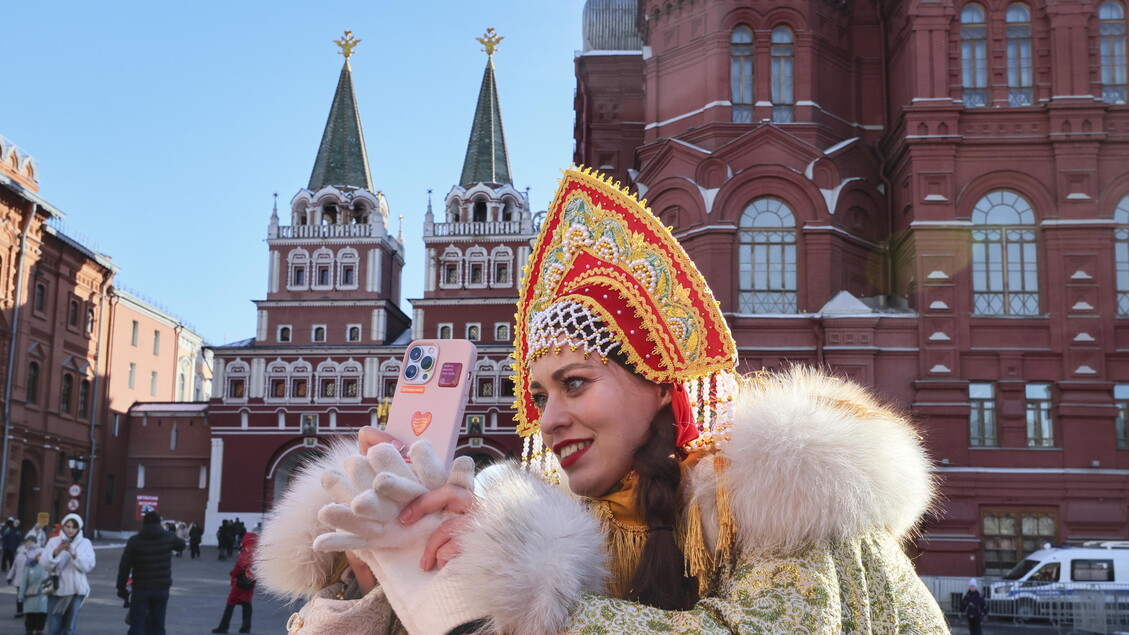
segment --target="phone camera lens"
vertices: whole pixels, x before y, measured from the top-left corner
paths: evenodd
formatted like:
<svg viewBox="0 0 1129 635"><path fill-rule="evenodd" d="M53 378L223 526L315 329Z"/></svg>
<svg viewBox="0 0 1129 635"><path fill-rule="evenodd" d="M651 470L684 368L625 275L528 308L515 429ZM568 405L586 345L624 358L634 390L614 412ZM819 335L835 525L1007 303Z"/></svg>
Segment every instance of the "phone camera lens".
<svg viewBox="0 0 1129 635"><path fill-rule="evenodd" d="M405 370L404 375L408 380L412 380L417 376L419 368L414 365L409 365Z"/></svg>
<svg viewBox="0 0 1129 635"><path fill-rule="evenodd" d="M420 362L420 367L426 371L431 369L434 363L434 358L429 355L424 357Z"/></svg>
<svg viewBox="0 0 1129 635"><path fill-rule="evenodd" d="M409 352L409 359L412 361L418 361L423 353L423 349L419 346L414 346Z"/></svg>

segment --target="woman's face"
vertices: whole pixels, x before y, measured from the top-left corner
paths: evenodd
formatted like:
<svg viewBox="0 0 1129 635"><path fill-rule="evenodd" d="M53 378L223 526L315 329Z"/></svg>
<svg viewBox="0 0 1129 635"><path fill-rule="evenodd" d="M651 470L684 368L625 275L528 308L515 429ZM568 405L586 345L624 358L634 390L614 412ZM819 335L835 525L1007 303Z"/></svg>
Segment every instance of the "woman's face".
<svg viewBox="0 0 1129 635"><path fill-rule="evenodd" d="M69 520L64 523L62 528L65 535L69 538L73 538L78 533L79 529L77 523Z"/></svg>
<svg viewBox="0 0 1129 635"><path fill-rule="evenodd" d="M530 364L531 394L541 413L540 427L545 445L553 451L567 474L570 488L576 494L593 497L606 493L631 470L633 454L647 436L652 419L661 408L670 402L669 388L648 381L614 362L603 363L597 358L585 359L581 351L565 351L558 354L547 354Z"/></svg>

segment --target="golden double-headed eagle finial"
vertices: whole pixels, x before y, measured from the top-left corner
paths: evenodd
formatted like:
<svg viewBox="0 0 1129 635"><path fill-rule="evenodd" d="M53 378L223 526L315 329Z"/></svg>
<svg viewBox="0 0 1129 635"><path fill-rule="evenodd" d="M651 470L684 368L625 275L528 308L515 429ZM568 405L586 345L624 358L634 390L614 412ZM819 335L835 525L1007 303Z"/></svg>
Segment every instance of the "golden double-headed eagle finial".
<svg viewBox="0 0 1129 635"><path fill-rule="evenodd" d="M475 40L484 46L483 50L487 53L488 57L492 57L499 44L505 37L497 35L493 28L488 28L483 36Z"/></svg>
<svg viewBox="0 0 1129 635"><path fill-rule="evenodd" d="M362 40L353 37L351 30L346 30L342 38L334 41L341 49L340 53L348 60L351 55L353 50Z"/></svg>

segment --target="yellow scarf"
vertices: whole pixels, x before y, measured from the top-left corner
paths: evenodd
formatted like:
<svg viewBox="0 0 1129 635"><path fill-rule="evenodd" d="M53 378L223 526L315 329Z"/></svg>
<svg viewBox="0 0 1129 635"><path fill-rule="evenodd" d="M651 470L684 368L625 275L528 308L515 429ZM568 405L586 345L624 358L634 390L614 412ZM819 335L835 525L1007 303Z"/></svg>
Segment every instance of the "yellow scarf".
<svg viewBox="0 0 1129 635"><path fill-rule="evenodd" d="M627 598L631 578L641 559L641 554L649 532L642 514L637 510L634 489L638 482L638 474L633 470L610 493L590 499L591 508L603 527L609 560L608 565L611 576L609 591L612 596L620 599ZM718 476L717 503L719 534L714 552L707 547L702 525L701 510L696 503L681 513L677 523L676 539L686 558L685 574L698 579L701 596L707 595L715 577L715 569L730 564L734 542L735 528L729 504L728 488L723 486L723 478L727 460L714 456L714 467ZM700 450L688 456L681 463L684 484L688 481L688 470L710 454Z"/></svg>

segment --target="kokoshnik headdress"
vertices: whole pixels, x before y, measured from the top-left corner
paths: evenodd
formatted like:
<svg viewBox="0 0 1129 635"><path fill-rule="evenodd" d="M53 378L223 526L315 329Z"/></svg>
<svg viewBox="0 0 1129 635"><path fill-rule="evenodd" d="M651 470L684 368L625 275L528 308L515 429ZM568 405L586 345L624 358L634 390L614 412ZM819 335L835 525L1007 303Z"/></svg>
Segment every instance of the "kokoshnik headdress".
<svg viewBox="0 0 1129 635"><path fill-rule="evenodd" d="M518 434L526 438L523 462L541 465L544 454L538 433L540 414L530 397L529 363L545 354L569 348L600 357L604 362L617 353L648 381L674 385L672 402L677 428L677 445L687 452L725 442L732 415L732 401L736 388L736 346L718 304L700 272L671 233L639 199L593 170L574 167L565 171L540 230L521 287L516 317L514 364L518 398L515 403Z"/></svg>

